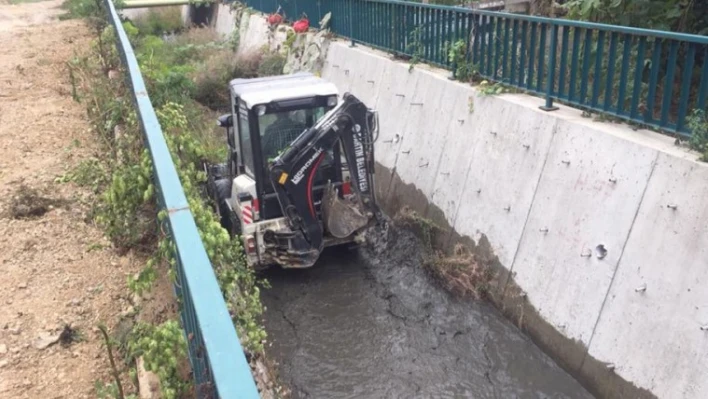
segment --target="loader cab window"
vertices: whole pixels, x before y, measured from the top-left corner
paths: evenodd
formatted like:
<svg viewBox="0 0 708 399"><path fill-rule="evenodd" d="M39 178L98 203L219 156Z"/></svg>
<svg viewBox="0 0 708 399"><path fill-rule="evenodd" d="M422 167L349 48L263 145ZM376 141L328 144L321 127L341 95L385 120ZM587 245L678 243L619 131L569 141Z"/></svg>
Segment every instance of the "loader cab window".
<svg viewBox="0 0 708 399"><path fill-rule="evenodd" d="M255 177L255 171L252 147L252 142L250 134L249 120L248 115L248 110L245 103L240 102L238 113L238 128L242 162L245 171L250 177Z"/></svg>
<svg viewBox="0 0 708 399"><path fill-rule="evenodd" d="M328 110L324 107L316 107L318 108L302 109L291 111L285 111L269 113L259 116L259 128L260 132L263 158L266 166L276 157L305 130L313 126Z"/></svg>

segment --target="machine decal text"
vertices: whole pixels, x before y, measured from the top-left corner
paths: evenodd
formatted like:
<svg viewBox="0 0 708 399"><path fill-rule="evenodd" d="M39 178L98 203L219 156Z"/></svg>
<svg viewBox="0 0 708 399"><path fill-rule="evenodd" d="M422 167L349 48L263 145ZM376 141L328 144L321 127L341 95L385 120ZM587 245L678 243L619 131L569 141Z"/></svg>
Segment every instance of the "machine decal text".
<svg viewBox="0 0 708 399"><path fill-rule="evenodd" d="M354 140L354 146L356 158L357 173L359 182L359 187L361 192L368 192L368 184L366 172L365 161L364 149L359 139L355 135Z"/></svg>
<svg viewBox="0 0 708 399"><path fill-rule="evenodd" d="M323 148L318 148L310 159L307 160L301 169L296 172L292 179L293 184L297 185L304 177L306 171L316 160L323 151Z"/></svg>

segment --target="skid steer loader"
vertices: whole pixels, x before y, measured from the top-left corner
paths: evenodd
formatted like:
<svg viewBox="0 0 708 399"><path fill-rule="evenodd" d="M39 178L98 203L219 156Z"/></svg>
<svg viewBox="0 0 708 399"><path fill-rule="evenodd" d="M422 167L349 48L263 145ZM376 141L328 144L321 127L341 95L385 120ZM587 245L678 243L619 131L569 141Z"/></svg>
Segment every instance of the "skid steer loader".
<svg viewBox="0 0 708 399"><path fill-rule="evenodd" d="M231 235L242 240L249 266L259 269L274 265L286 268L307 268L314 264L325 247L343 244L355 244L361 242L363 231L383 221L374 193L374 142L377 136L377 114L348 92L339 98L336 86L307 72L289 75L250 79L234 79L230 83L231 112L220 117L216 123L227 130L228 158L224 164L205 165L207 176L207 193L212 199L222 225Z"/></svg>

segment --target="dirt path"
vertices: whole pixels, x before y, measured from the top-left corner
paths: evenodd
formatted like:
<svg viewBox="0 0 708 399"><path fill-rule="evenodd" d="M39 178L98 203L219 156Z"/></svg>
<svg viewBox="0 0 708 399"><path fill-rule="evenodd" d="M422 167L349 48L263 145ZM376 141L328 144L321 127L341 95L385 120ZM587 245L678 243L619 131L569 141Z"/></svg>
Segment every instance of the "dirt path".
<svg viewBox="0 0 708 399"><path fill-rule="evenodd" d="M86 49L90 44L90 34L81 21L58 21L60 0L12 5L0 0L0 150L0 324L0 398L95 398L93 386L96 380L108 381L108 359L96 327L100 321L112 326L130 306L125 277L138 271L141 263L131 257L118 257L96 227L87 222L89 192L73 185L56 183L55 179L83 160L96 155L98 150L88 126L83 105L73 102L65 64L77 49ZM46 200L22 199L12 207L13 200L21 193L32 194L23 185L36 189ZM79 340L74 343L65 333L61 342L54 342L66 326L70 326ZM17 214L35 213L31 218L18 218Z"/></svg>

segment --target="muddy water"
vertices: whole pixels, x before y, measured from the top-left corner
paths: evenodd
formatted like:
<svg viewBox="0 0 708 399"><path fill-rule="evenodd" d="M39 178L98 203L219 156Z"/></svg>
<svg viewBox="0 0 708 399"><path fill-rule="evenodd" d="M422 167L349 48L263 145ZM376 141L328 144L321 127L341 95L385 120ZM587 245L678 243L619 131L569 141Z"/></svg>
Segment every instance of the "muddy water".
<svg viewBox="0 0 708 399"><path fill-rule="evenodd" d="M484 303L456 300L437 287L422 270L419 243L407 232L390 232L387 248L360 250L356 252L337 250L325 252L315 268L302 271L272 270L268 276L273 288L264 292L263 299L267 307L266 326L273 343L269 353L280 365L281 380L291 388L296 398L593 398L578 383L561 369L495 309Z"/></svg>

